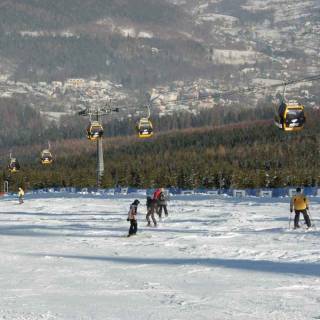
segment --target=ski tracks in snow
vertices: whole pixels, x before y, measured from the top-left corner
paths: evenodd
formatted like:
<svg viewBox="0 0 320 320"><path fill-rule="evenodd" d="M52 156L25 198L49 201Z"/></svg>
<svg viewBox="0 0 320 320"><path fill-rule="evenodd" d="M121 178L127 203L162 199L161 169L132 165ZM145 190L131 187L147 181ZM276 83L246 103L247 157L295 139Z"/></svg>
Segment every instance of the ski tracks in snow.
<svg viewBox="0 0 320 320"><path fill-rule="evenodd" d="M140 206L138 236L126 238L129 226L126 220L127 212L132 199L120 198L107 199L97 198L35 198L20 206L11 201L2 202L0 212L0 245L2 252L0 300L0 319L32 320L45 319L96 319L100 320L117 319L192 319L255 320L318 319L320 298L319 283L320 275L319 266L320 258L318 250L320 244L318 231L298 232L288 230L288 200L275 201L220 198L205 199L187 197L169 202L169 217L163 219L157 228L146 227L144 205ZM316 202L312 211L316 212L320 207Z"/></svg>

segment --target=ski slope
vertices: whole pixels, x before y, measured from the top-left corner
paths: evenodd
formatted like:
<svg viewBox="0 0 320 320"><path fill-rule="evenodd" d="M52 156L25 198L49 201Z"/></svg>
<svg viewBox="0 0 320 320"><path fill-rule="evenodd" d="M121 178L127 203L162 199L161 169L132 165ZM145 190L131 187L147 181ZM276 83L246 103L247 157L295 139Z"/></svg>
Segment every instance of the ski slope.
<svg viewBox="0 0 320 320"><path fill-rule="evenodd" d="M169 217L164 219L157 228L147 228L145 220L145 198L140 194L139 235L127 239L128 224L126 217L129 206L135 196L53 195L27 195L24 205L19 205L14 197L0 198L0 319L23 320L53 319L78 320L99 319L103 320L170 319L245 320L320 319L320 231L288 230L289 199L263 199L253 198L235 199L228 197L206 196L174 196L169 203ZM320 226L320 198L311 198L311 206L314 222Z"/></svg>

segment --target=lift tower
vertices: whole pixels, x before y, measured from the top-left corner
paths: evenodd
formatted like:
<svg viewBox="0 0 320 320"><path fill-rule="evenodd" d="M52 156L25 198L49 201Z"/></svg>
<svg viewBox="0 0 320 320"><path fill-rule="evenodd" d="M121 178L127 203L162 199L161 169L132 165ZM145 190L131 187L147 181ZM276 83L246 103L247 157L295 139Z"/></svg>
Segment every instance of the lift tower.
<svg viewBox="0 0 320 320"><path fill-rule="evenodd" d="M77 114L81 116L89 117L91 122L94 119L100 123L101 123L102 116L103 117L107 116L114 112L119 112L119 108L112 108L109 106L105 106L107 107L94 107L96 108L88 107ZM104 172L104 167L103 148L102 137L100 137L96 139L97 146L96 151L97 160L96 165L96 184L98 188L101 186L102 176L103 178Z"/></svg>

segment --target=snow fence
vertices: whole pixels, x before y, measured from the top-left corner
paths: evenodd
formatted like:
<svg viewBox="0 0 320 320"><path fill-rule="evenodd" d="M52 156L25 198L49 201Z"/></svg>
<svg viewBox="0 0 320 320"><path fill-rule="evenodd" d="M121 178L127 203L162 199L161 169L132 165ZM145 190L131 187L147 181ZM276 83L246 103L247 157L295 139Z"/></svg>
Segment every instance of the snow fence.
<svg viewBox="0 0 320 320"><path fill-rule="evenodd" d="M225 196L236 197L287 197L295 194L296 187L274 188L246 189L209 189L205 188L189 189L184 189L172 187L173 188L165 188L167 195L192 195L199 194L217 196L221 195ZM107 195L111 196L116 195L127 195L132 194L151 196L155 190L155 188L147 189L142 189L130 187L101 188L96 188L90 187L86 188L66 187L57 187L53 188L48 188L32 190L31 192L35 194L42 193L67 193L82 194L84 195L88 194ZM320 196L320 187L304 187L302 189L305 195L310 196Z"/></svg>

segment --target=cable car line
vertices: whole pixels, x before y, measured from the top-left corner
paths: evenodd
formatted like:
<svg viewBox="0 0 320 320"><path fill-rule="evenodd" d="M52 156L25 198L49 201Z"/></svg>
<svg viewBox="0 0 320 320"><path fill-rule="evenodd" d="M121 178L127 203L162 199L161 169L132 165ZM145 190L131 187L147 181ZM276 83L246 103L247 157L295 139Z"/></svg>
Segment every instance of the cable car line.
<svg viewBox="0 0 320 320"><path fill-rule="evenodd" d="M222 91L215 93L211 94L209 93L203 97L198 97L186 98L178 100L177 99L164 101L164 105L171 104L180 104L184 102L197 101L205 100L211 98L225 98L230 97L234 95L239 94L253 93L262 90L270 89L274 89L279 87L286 86L286 87L294 84L311 82L320 80L320 74L309 76L303 78L296 79L294 80L282 81L281 83L268 85L259 85L248 87L241 88L234 90L230 90Z"/></svg>

